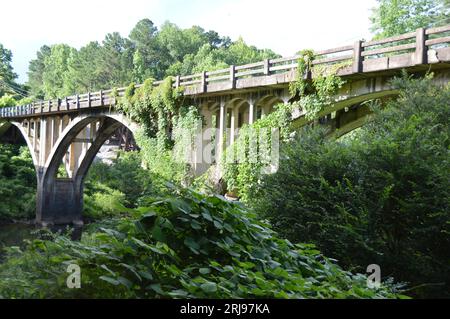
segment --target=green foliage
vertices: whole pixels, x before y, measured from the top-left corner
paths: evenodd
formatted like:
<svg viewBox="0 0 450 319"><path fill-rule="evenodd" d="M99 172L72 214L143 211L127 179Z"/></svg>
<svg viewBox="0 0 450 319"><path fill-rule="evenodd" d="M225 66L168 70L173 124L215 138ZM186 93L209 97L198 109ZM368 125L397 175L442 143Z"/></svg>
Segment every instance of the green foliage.
<svg viewBox="0 0 450 319"><path fill-rule="evenodd" d="M172 23L167 22L162 25L160 30L148 19L143 19L137 23L130 33L128 38L122 36L117 32L106 35L102 43L94 41L89 43L78 50L65 44L60 44L49 46L44 45L37 53L36 59L30 61L28 76L29 76L28 87L35 98L49 98L60 97L77 93L106 89L116 86L124 86L132 82L140 83L149 78L161 79L168 75L187 74L199 70L212 70L232 64L238 64L255 62L264 59L278 56L270 50L260 50L253 46L249 46L241 39L232 43L228 37L221 37L214 31L206 31L197 25L187 29L182 29ZM0 46L0 53L4 52L5 68L9 70L9 77L13 76L10 64L10 51L2 51Z"/></svg>
<svg viewBox="0 0 450 319"><path fill-rule="evenodd" d="M117 190L116 190L97 182L90 186L91 188L90 192L85 192L84 197L84 217L96 220L112 217L120 214L126 211L124 204L125 204L125 194Z"/></svg>
<svg viewBox="0 0 450 319"><path fill-rule="evenodd" d="M131 207L137 204L140 197L155 195L159 193L159 188L154 185L153 181L153 177L149 171L144 169L141 165L142 161L141 155L137 152L120 152L111 165L100 162L93 163L89 171L85 184L85 193L89 195L93 195L97 192L108 194L112 190L116 190L122 194L121 203Z"/></svg>
<svg viewBox="0 0 450 319"><path fill-rule="evenodd" d="M24 105L29 104L32 102L32 98L23 98L18 100L15 95L11 95L7 93L1 97L0 98L0 108L3 107L9 107L19 105Z"/></svg>
<svg viewBox="0 0 450 319"><path fill-rule="evenodd" d="M44 44L36 54L36 59L34 59L29 62L28 73L28 82L32 96L42 100L45 96L44 88L43 75L46 69L45 65L45 61L51 53L51 48Z"/></svg>
<svg viewBox="0 0 450 319"><path fill-rule="evenodd" d="M142 129L135 133L136 141L140 148L144 165L154 174L161 178L181 184L188 184L191 177L186 151L190 147L198 128L198 124L202 119L197 107L181 106L182 88L172 89L173 78L169 77L158 86L154 88L152 79L146 80L143 86L136 89L133 83L126 89L124 97L120 99L117 108L142 125Z"/></svg>
<svg viewBox="0 0 450 319"><path fill-rule="evenodd" d="M286 240L279 239L266 223L240 205L231 203L218 196L206 197L192 191L185 190L177 195L160 199L133 211L131 217L116 220L111 226L83 236L80 242L72 241L65 237L56 237L53 241L35 240L22 252L17 249L10 249L8 259L0 268L0 296L7 298L234 298L386 298L398 297L395 286L386 283L377 289L368 289L365 275L355 275L342 269L324 257L311 245L300 244L294 245ZM67 265L72 263L79 265L82 271L81 282L82 289L70 289L66 287Z"/></svg>
<svg viewBox="0 0 450 319"><path fill-rule="evenodd" d="M250 192L260 181L261 176L266 173L270 173L273 169L267 165L272 164L270 156L273 152L271 135L272 129L278 129L280 142L288 141L292 131L291 124L292 112L296 107L305 111L305 117L310 120L315 119L322 110L333 103L333 96L344 83L342 79L336 75L337 71L348 64L348 62L339 63L332 66L322 67L313 67L314 52L310 50L304 50L299 53L300 57L298 61L298 79L290 84L290 93L296 101L288 105L278 104L274 112L256 121L251 125L242 127L236 142L226 150L221 160L225 179L228 189L237 194L242 201L247 202L250 198ZM265 135L265 143L258 142L258 146L252 151L250 145L254 145L254 141L259 139ZM312 80L304 75L312 74Z"/></svg>
<svg viewBox="0 0 450 319"><path fill-rule="evenodd" d="M393 84L402 91L398 99L390 101L384 111L377 110L373 119L350 138L333 141L325 138L326 132L320 129L304 129L296 140L282 148L279 171L274 174L265 176L249 195L252 206L270 220L277 231L294 242L313 242L328 256L338 259L341 265L361 270L368 264L380 264L383 274L392 274L396 281L407 281L412 286L426 284L420 289L414 289L410 292L417 296L449 296L450 291L449 252L450 238L450 188L448 174L450 170L449 151L449 110L450 87L437 87L427 78L420 80L397 79Z"/></svg>
<svg viewBox="0 0 450 319"><path fill-rule="evenodd" d="M344 80L340 77L336 75L337 71L348 64L348 62L338 63L331 66L315 66L314 68L312 63L315 58L314 52L311 50L304 50L299 53L300 57L298 61L298 77L296 81L290 83L290 87L289 87L291 95L297 97L299 106L305 111L305 117L310 120L315 119L323 109L333 103L333 96L337 91L344 84ZM310 73L312 80L307 77Z"/></svg>
<svg viewBox="0 0 450 319"><path fill-rule="evenodd" d="M278 104L273 112L249 125L244 125L239 131L239 135L233 144L226 149L221 159L221 166L224 173L223 177L227 184L228 189L238 195L242 201L247 202L249 199L249 190L257 184L263 174L267 172L271 163L271 156L272 152L277 152L277 149L272 149L272 135L273 130L277 130L278 134L273 136L278 137L281 142L288 140L291 132L291 117L293 104Z"/></svg>
<svg viewBox="0 0 450 319"><path fill-rule="evenodd" d="M13 96L9 94L6 94L1 97L0 98L0 108L3 107L9 107L17 105L17 101Z"/></svg>
<svg viewBox="0 0 450 319"><path fill-rule="evenodd" d="M76 52L74 49L67 45L63 44L59 44L51 47L50 55L46 56L44 62L45 67L45 71L42 76L43 82L43 90L46 98L54 98L66 95L70 92L70 88L67 87L65 79L68 71L68 62Z"/></svg>
<svg viewBox="0 0 450 319"><path fill-rule="evenodd" d="M450 23L450 6L448 0L378 0L378 6L374 8L371 18L372 26L371 31L375 33L375 39L378 39L402 34L416 30L417 28L438 26L445 25Z"/></svg>
<svg viewBox="0 0 450 319"><path fill-rule="evenodd" d="M17 219L29 219L34 217L35 205L36 183L36 175L32 159L27 147L20 148L17 146L0 144L0 196L2 199L0 202L0 219L6 220Z"/></svg>
<svg viewBox="0 0 450 319"><path fill-rule="evenodd" d="M202 46L194 53L185 55L182 61L175 63L167 70L167 74L172 75L184 75L202 72L203 71L212 71L226 68L231 65L238 65L257 62L267 58L275 58L280 56L269 50L262 50L255 48L257 47L247 45L241 37L237 41L226 47L223 46L218 48L208 43L206 43Z"/></svg>
<svg viewBox="0 0 450 319"><path fill-rule="evenodd" d="M5 48L0 42L0 98L7 92L11 91L7 86L14 84L14 80L16 79L17 75L13 72L13 68L11 64L12 60L12 52Z"/></svg>

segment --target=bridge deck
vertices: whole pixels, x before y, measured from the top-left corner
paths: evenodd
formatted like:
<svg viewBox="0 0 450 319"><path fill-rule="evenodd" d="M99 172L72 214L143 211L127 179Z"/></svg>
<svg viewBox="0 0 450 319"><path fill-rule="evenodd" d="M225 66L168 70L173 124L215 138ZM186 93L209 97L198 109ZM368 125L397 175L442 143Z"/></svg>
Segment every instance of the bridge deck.
<svg viewBox="0 0 450 319"><path fill-rule="evenodd" d="M450 59L450 25L441 27L426 29L422 28L415 31L398 36L374 41L358 41L351 45L319 51L315 53L317 58L313 61L313 67L323 66L342 65L337 74L346 77L367 77L406 68L412 71L428 69L430 65L437 67L449 67ZM184 87L184 95L194 97L227 94L244 90L255 90L262 87L276 88L285 86L297 78L297 61L300 56L293 56L285 58L269 59L259 62L238 66L231 66L225 69L175 77L174 87ZM113 89L45 101L40 101L27 105L0 109L0 118L8 118L29 117L80 111L79 109L109 107L116 105L116 98L112 96ZM123 96L126 88L119 88L117 92L119 96ZM163 81L156 81L153 85L159 85Z"/></svg>

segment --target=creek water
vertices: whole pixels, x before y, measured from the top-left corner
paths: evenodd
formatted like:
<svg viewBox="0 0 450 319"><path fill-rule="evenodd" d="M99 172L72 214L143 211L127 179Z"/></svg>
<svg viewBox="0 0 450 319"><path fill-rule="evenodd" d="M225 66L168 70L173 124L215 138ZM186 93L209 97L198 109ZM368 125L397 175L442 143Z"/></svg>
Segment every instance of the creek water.
<svg viewBox="0 0 450 319"><path fill-rule="evenodd" d="M40 238L49 239L47 236L43 237L41 232L38 230L43 228L41 228L32 223L0 223L0 264L5 255L5 252L3 248L7 247L16 246L23 248L26 244L23 240L31 240ZM79 240L81 237L83 227L77 227L71 227L71 236L72 240ZM52 226L49 230L53 232L62 232L64 233L68 231L67 226Z"/></svg>
<svg viewBox="0 0 450 319"><path fill-rule="evenodd" d="M8 223L4 224L0 224L0 247L11 246L21 246L24 239L31 239L36 238L36 234L33 233L36 229L35 225L31 224L23 223Z"/></svg>

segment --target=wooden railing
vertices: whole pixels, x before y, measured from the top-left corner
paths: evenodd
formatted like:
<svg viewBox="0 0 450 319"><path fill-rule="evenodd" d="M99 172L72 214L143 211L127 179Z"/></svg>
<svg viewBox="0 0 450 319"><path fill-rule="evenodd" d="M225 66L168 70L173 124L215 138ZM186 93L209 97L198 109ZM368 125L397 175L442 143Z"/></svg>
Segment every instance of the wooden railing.
<svg viewBox="0 0 450 319"><path fill-rule="evenodd" d="M384 39L365 42L358 41L351 45L315 52L314 66L323 65L331 65L347 61L349 65L342 75L370 72L431 63L427 58L429 50L448 48L450 43L450 25L427 29L421 28L416 31ZM237 66L233 65L225 69L205 72L184 76L176 76L173 83L174 87L196 88L186 95L208 93L213 86L219 86L215 91L235 89L238 81L250 78L269 76L295 71L299 55L290 57L271 59L249 64ZM40 101L27 105L5 108L0 108L0 117L6 118L31 115L50 112L74 111L81 108L101 107L115 105L116 97L112 96L112 89L45 101ZM126 88L120 88L116 91L119 97L123 96ZM156 81L153 85L159 85L163 81Z"/></svg>

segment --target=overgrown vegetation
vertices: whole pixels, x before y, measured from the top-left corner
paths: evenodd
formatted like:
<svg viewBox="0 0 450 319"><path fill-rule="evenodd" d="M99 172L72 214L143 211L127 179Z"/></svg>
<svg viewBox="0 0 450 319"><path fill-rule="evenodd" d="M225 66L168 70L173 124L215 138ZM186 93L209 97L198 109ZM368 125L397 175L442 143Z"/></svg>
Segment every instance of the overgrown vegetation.
<svg viewBox="0 0 450 319"><path fill-rule="evenodd" d="M385 110L376 110L376 115L355 136L337 141L327 139L322 129L304 129L293 142L283 146L279 170L275 174L263 176L261 183L255 185L249 197L252 206L270 220L277 231L294 242L313 242L327 255L337 259L341 265L361 270L368 264L376 263L380 265L384 274L393 275L396 281L408 281L415 296L450 296L450 273L447 265L450 258L448 247L450 243L450 199L448 174L450 170L449 151L449 110L450 86L443 88L434 85L429 77L421 80L397 79L393 84L401 90L400 96L388 103ZM425 285L416 289L415 285Z"/></svg>
<svg viewBox="0 0 450 319"><path fill-rule="evenodd" d="M249 125L244 125L239 131L239 135L234 144L228 147L221 158L221 168L223 171L223 177L227 184L227 188L238 196L244 202L248 201L249 197L249 190L257 184L262 175L271 171L272 167L271 165L275 165L273 155L276 157L278 149L272 148L272 141L276 147L279 142L285 141L289 138L291 131L291 117L293 106L289 105L278 104L273 112Z"/></svg>
<svg viewBox="0 0 450 319"><path fill-rule="evenodd" d="M184 152L203 123L198 108L184 104L181 89L173 89L171 76L189 74L278 57L274 52L247 45L241 38L235 41L199 27L181 29L168 21L158 30L149 19L140 20L127 38L115 33L108 34L102 43L92 42L78 50L65 44L43 46L30 63L28 84L18 85L11 65L12 53L0 44L0 107L29 103L31 99L21 97L50 98L130 84L123 98L118 98L118 109L144 128L134 136L141 149L140 153L121 153L111 166L94 162L85 186L85 216L89 222L80 241L71 241L68 236L45 234L48 239L31 240L23 250L13 246L7 250L7 259L0 266L0 298L379 298L397 298L401 287L389 279L378 289L368 289L364 273L368 264L380 264L384 279L393 275L395 282L408 282L407 293L417 297L450 297L449 247L450 242L449 191L449 85L444 89L434 86L429 78L422 80L397 80L393 83L401 90L400 97L389 102L384 110L374 109L375 115L365 127L336 141L330 139L324 129L307 127L296 133L291 126L291 112L298 107L311 121L333 103L333 96L344 83L337 73L347 62L324 68L313 64L316 55L310 50L301 51L298 63L299 77L290 87L292 103L275 105L275 111L249 125L243 126L235 143L224 152L221 163L227 188L249 206L229 202L216 195L202 195L192 190L166 186L166 181L185 186L192 185L193 175ZM29 219L34 217L36 178L29 151L13 146L0 145L0 219ZM380 0L372 19L377 38L401 34L421 27L448 24L448 0ZM67 264L76 263L82 268L82 289L66 289ZM272 141L279 139L282 151L280 163L271 161ZM154 79L165 78L163 84L154 88ZM203 189L204 175L193 185ZM256 136L265 138L253 144Z"/></svg>
<svg viewBox="0 0 450 319"><path fill-rule="evenodd" d="M35 205L36 181L36 172L29 151L27 147L21 147L13 145L0 144L0 196L2 199L0 202L0 220L10 220L29 219L34 217Z"/></svg>
<svg viewBox="0 0 450 319"><path fill-rule="evenodd" d="M289 87L293 102L286 104L276 104L273 112L257 120L252 125L245 125L240 129L238 137L234 144L225 151L221 163L225 180L229 189L243 201L248 202L250 196L250 190L258 184L261 177L277 168L277 164L274 160L277 156L278 149L273 149L272 142L276 145L288 142L293 132L292 123L292 113L296 108L303 112L307 120L317 119L319 113L334 102L333 98L337 91L344 84L344 80L336 73L349 63L345 62L326 67L320 66L313 66L315 55L312 50L304 50L299 53L298 66L298 75L297 80L291 83Z"/></svg>
<svg viewBox="0 0 450 319"><path fill-rule="evenodd" d="M144 164L152 173L170 181L185 185L189 184L193 178L187 158L188 154L182 154L190 149L195 135L202 126L202 118L197 108L193 106L187 106L182 103L182 88L172 88L173 79L169 76L159 85L155 87L152 79L146 80L143 86L136 89L133 83L127 89L124 97L119 99L117 108L142 126L141 130L136 133L135 139L140 148Z"/></svg>
<svg viewBox="0 0 450 319"><path fill-rule="evenodd" d="M66 298L70 297L107 298L259 298L396 298L396 287L391 284L383 284L379 289L368 289L366 283L366 276L352 274L343 270L320 254L312 245L294 245L277 237L267 224L238 204L231 203L218 196L205 197L193 191L185 190L176 195L154 201L149 199L147 206L130 211L130 216L116 221L109 227L100 228L97 232L86 234L79 243L64 237L58 237L51 241L35 240L22 253L17 249L9 249L9 260L0 266L0 296L5 298ZM67 264L76 263L83 269L82 289L70 289L66 288Z"/></svg>

